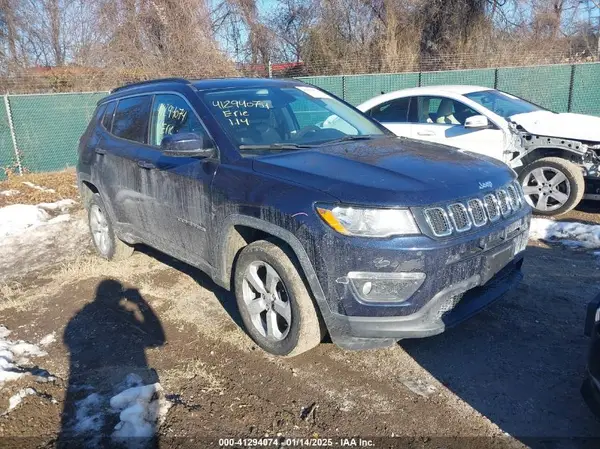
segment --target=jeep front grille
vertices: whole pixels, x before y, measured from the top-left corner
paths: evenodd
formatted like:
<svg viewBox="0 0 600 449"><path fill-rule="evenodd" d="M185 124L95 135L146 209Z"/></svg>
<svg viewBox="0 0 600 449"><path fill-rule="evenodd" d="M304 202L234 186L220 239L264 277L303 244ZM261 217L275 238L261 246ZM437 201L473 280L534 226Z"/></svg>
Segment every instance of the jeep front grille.
<svg viewBox="0 0 600 449"><path fill-rule="evenodd" d="M502 217L506 217L519 210L524 204L520 193L518 184L512 183L502 188L478 198L471 198L465 201L455 202L446 205L427 208L423 210L425 219L435 237L445 237L457 233L467 232L474 227L480 227L489 222L494 223Z"/></svg>
<svg viewBox="0 0 600 449"><path fill-rule="evenodd" d="M483 199L485 206L486 211L490 222L494 222L500 218L500 213L497 200L495 194L486 194Z"/></svg>
<svg viewBox="0 0 600 449"><path fill-rule="evenodd" d="M471 217L473 224L477 227L483 226L487 222L487 218L483 204L481 200L477 199L472 199L468 201L468 207Z"/></svg>
<svg viewBox="0 0 600 449"><path fill-rule="evenodd" d="M442 237L450 235L452 232L452 228L448 216L446 212L443 208L439 207L435 207L424 210L425 217L434 235L438 237Z"/></svg>
<svg viewBox="0 0 600 449"><path fill-rule="evenodd" d="M449 214L455 229L459 232L465 232L471 228L471 223L470 219L468 215L467 208L461 203L455 203L448 206Z"/></svg>
<svg viewBox="0 0 600 449"><path fill-rule="evenodd" d="M507 188L507 192L511 202L513 209L514 210L518 210L521 206L521 198L517 190L516 186L511 184Z"/></svg>
<svg viewBox="0 0 600 449"><path fill-rule="evenodd" d="M507 191L503 189L499 189L496 193L498 201L498 204L501 214L506 217L512 212L511 202L508 195Z"/></svg>

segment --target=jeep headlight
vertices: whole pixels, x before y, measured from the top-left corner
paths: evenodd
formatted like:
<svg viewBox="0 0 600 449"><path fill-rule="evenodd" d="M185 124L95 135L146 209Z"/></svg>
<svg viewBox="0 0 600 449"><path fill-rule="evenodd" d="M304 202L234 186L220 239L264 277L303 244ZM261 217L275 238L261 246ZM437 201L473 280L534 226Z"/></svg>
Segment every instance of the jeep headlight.
<svg viewBox="0 0 600 449"><path fill-rule="evenodd" d="M319 215L331 228L342 234L347 235L369 237L386 237L394 235L411 235L420 234L419 229L410 210L406 209L385 209L363 208L345 206L321 205L316 208Z"/></svg>

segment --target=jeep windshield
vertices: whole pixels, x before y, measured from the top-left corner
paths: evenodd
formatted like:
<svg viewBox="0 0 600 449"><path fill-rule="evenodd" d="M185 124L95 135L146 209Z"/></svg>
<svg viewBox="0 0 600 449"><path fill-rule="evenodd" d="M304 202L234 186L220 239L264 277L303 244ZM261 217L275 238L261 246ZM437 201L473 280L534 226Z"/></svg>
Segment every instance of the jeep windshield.
<svg viewBox="0 0 600 449"><path fill-rule="evenodd" d="M538 111L544 111L545 109L515 96L495 90L486 90L469 93L464 96L498 115L506 119L514 115Z"/></svg>
<svg viewBox="0 0 600 449"><path fill-rule="evenodd" d="M298 85L282 87L262 87L214 90L204 93L204 98L213 115L236 144L242 153L260 150L275 150L280 151L300 149L340 141L363 140L387 135L386 131L360 113L315 87Z"/></svg>

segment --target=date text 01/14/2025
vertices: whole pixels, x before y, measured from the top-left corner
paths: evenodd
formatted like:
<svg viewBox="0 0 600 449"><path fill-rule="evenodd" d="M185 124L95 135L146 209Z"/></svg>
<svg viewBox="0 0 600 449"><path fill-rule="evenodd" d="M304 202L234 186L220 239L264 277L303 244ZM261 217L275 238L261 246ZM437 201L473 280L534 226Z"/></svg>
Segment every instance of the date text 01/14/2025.
<svg viewBox="0 0 600 449"><path fill-rule="evenodd" d="M281 447L374 447L374 441L370 439L356 438L299 438L265 437L263 438L229 438L219 439L218 445L222 448L235 447L239 447L243 448L250 447L266 447L270 446Z"/></svg>

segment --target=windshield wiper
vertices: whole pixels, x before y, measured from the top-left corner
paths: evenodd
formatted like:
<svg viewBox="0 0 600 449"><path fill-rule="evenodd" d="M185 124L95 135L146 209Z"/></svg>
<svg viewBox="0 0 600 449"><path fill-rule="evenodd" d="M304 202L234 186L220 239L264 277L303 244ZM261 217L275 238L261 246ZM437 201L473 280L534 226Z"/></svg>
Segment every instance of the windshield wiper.
<svg viewBox="0 0 600 449"><path fill-rule="evenodd" d="M258 144L240 145L239 148L241 150L280 150L297 149L301 149L312 148L312 145L306 145L290 143L276 143L272 144Z"/></svg>
<svg viewBox="0 0 600 449"><path fill-rule="evenodd" d="M378 136L374 135L348 135L343 137L325 142L324 141L325 146L326 144L342 142L348 141L369 140L374 138Z"/></svg>

